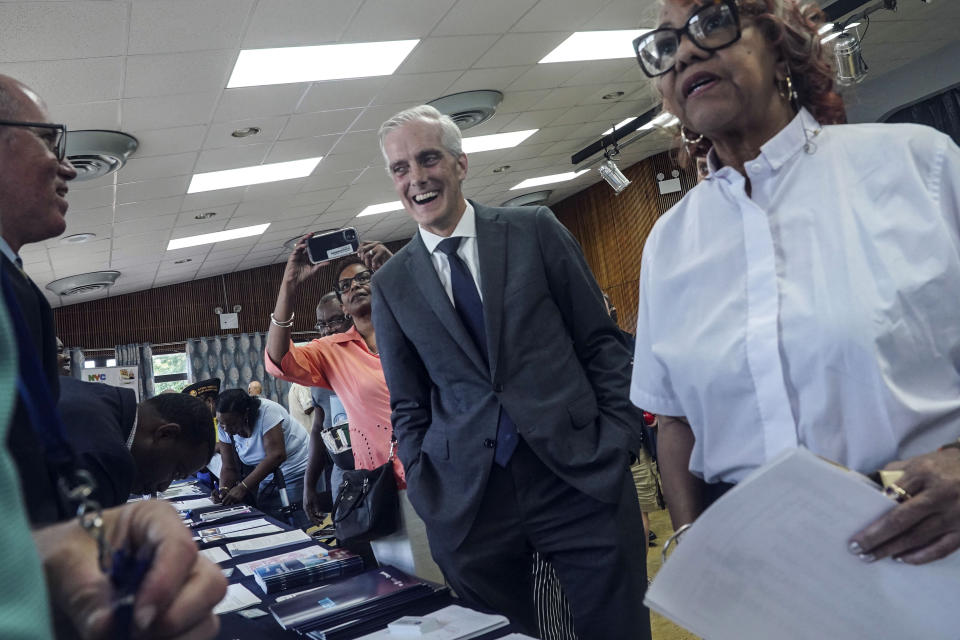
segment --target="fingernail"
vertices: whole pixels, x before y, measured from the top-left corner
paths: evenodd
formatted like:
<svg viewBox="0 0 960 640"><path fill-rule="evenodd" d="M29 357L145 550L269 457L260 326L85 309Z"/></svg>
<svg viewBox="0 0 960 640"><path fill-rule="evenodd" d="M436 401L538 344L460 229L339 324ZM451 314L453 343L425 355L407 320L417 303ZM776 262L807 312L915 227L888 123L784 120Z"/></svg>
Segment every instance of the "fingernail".
<svg viewBox="0 0 960 640"><path fill-rule="evenodd" d="M137 609L134 616L136 624L139 630L143 631L148 629L155 617L157 611L155 606L151 605L147 605Z"/></svg>
<svg viewBox="0 0 960 640"><path fill-rule="evenodd" d="M865 562L873 562L876 558L874 554L869 554L861 553L857 555L859 559Z"/></svg>
<svg viewBox="0 0 960 640"><path fill-rule="evenodd" d="M91 613L86 619L85 624L85 635L90 636L97 636L101 634L104 621L110 614L110 610L106 608L100 608Z"/></svg>
<svg viewBox="0 0 960 640"><path fill-rule="evenodd" d="M859 555L863 552L861 545L855 541L851 541L848 546L849 551L853 554Z"/></svg>

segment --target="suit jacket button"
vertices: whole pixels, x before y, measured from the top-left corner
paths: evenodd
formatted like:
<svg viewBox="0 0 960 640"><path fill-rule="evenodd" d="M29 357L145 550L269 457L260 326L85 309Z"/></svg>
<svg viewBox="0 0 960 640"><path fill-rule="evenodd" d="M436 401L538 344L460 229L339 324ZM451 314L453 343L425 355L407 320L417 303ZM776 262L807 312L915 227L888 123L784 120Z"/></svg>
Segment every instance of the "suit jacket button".
<svg viewBox="0 0 960 640"><path fill-rule="evenodd" d="M498 393L502 392L503 390L503 385L499 383L497 383L494 388L494 391Z"/></svg>
<svg viewBox="0 0 960 640"><path fill-rule="evenodd" d="M489 448L494 448L496 445L496 441L493 439L488 439L490 438L483 440L483 443L484 447Z"/></svg>

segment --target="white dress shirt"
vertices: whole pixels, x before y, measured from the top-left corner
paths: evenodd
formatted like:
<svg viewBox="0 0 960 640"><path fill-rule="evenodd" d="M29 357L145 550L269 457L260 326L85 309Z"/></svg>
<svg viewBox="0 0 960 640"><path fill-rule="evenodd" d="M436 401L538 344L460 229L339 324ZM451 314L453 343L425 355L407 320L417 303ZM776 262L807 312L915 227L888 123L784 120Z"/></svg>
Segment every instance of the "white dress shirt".
<svg viewBox="0 0 960 640"><path fill-rule="evenodd" d="M470 202L466 201L466 208L461 218L450 237L462 237L461 241L457 251L458 256L465 262L473 278L482 302L482 291L480 285L479 262L476 234L475 212ZM436 248L446 238L432 233L420 227L419 232L443 287L452 303L454 302L451 280L449 260L446 254Z"/></svg>
<svg viewBox="0 0 960 640"><path fill-rule="evenodd" d="M781 451L801 444L818 454L866 473L893 461L929 452L960 436L960 151L947 136L923 126L871 124L822 127L804 110L788 126L762 147L760 155L746 164L753 197L746 196L744 177L731 167L717 168L711 157L711 174L657 222L644 247L640 279L640 298L631 399L649 412L688 417L696 439L689 470L709 481L736 482Z"/></svg>

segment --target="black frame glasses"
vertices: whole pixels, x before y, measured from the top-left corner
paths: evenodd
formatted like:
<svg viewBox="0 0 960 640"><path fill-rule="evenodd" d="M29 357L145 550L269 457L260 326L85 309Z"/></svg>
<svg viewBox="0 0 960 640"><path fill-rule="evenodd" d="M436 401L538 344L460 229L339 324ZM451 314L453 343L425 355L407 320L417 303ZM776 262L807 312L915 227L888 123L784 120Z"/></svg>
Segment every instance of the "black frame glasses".
<svg viewBox="0 0 960 640"><path fill-rule="evenodd" d="M315 329L319 332L321 332L326 329L329 329L341 326L347 322L346 316L336 316L328 321L326 322L322 322L318 321L315 325Z"/></svg>
<svg viewBox="0 0 960 640"><path fill-rule="evenodd" d="M742 32L739 16L739 11L735 0L712 0L692 13L682 28L662 27L644 34L634 40L632 44L640 67L647 76L653 78L666 74L675 67L675 53L679 46L682 36L686 35L694 45L703 50L713 52L730 46L740 39ZM727 10L735 25L735 33L729 40L725 39L719 44L706 41L707 34L702 23L717 15L722 15L723 8ZM655 49L658 42L666 33L675 37L674 58L666 68L660 69L655 66L653 61L649 59L651 46ZM721 13L715 14L719 9Z"/></svg>
<svg viewBox="0 0 960 640"><path fill-rule="evenodd" d="M47 143L48 148L57 156L58 161L62 162L66 155L66 149L67 129L65 125L61 124L44 123L4 120L0 120L0 126L10 126L32 128L49 129L55 131L55 136L50 140L45 139L43 136L37 135Z"/></svg>
<svg viewBox="0 0 960 640"><path fill-rule="evenodd" d="M373 273L369 270L365 270L357 273L356 275L350 278L346 278L337 282L337 290L341 295L347 293L355 280L359 285L367 284L371 281Z"/></svg>

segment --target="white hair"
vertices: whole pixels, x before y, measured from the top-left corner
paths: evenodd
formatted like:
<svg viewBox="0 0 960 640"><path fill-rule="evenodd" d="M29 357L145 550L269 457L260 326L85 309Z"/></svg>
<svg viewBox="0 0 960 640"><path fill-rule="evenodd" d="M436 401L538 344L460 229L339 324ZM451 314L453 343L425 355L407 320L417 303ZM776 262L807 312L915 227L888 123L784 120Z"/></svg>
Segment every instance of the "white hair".
<svg viewBox="0 0 960 640"><path fill-rule="evenodd" d="M441 130L441 145L457 159L462 153L462 135L459 127L450 117L439 112L435 107L424 104L401 111L393 116L382 124L378 131L380 148L386 163L390 164L384 146L384 140L387 134L411 122L422 122L439 126Z"/></svg>

